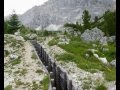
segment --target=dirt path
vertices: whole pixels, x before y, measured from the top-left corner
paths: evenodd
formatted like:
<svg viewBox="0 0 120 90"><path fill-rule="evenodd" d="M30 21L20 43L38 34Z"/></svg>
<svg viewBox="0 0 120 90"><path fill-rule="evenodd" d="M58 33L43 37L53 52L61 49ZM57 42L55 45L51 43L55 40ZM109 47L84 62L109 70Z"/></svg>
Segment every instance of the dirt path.
<svg viewBox="0 0 120 90"><path fill-rule="evenodd" d="M25 63L29 64L30 63L34 60L31 59L32 53L32 47L29 42L25 42L25 54L24 59L25 57Z"/></svg>
<svg viewBox="0 0 120 90"><path fill-rule="evenodd" d="M31 89L35 86L33 86L33 82L35 82L42 87L42 84L40 82L44 79L45 75L46 77L47 75L43 69L42 63L41 63L39 59L36 58L36 59L30 57L34 54L33 53L35 54L34 49L31 44L27 41L25 42L24 40L23 42L19 41L20 42L24 45L19 47L19 48L16 46L18 43L16 39L14 38L11 39L8 35L6 40L6 38L5 38L7 43L5 45L6 50L9 51L11 51L8 49L14 50L15 48L15 52L10 52L8 56L4 56L5 61L6 65L4 67L4 88L8 86L9 85L13 86L12 87L12 90L33 90ZM22 61L18 64L12 65L12 64L8 62L11 61L10 56L10 55L14 55L15 54L21 57L20 60ZM7 45L9 44L8 41L12 40L10 41L14 40L14 42L10 42L10 44L14 44L12 43L16 42L16 45L12 46ZM13 61L16 59L12 59ZM38 71L40 72L35 72ZM41 90L43 89L38 89Z"/></svg>

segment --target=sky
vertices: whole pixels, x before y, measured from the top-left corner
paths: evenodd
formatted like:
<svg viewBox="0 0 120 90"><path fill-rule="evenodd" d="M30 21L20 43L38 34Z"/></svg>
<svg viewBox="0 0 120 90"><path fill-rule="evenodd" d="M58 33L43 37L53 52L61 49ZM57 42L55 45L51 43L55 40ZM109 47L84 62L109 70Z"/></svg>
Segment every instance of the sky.
<svg viewBox="0 0 120 90"><path fill-rule="evenodd" d="M13 11L14 9L17 15L18 14L22 14L34 6L37 5L37 6L42 4L47 1L49 0L4 0L4 16L6 16L10 15Z"/></svg>

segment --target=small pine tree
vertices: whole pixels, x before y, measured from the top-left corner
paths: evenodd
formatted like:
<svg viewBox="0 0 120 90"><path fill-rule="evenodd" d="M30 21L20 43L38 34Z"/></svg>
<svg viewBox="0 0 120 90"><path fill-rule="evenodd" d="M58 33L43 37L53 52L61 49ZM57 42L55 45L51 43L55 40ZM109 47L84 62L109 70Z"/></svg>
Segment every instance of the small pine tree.
<svg viewBox="0 0 120 90"><path fill-rule="evenodd" d="M13 13L11 16L9 22L8 20L8 24L9 28L8 33L13 34L15 33L13 32L16 32L19 28L20 30L21 24L18 18L17 14Z"/></svg>
<svg viewBox="0 0 120 90"><path fill-rule="evenodd" d="M104 19L102 27L104 28L102 28L106 35L109 36L117 34L116 33L116 12L106 11L104 15L103 16Z"/></svg>
<svg viewBox="0 0 120 90"><path fill-rule="evenodd" d="M94 23L97 23L99 19L98 16L95 16Z"/></svg>
<svg viewBox="0 0 120 90"><path fill-rule="evenodd" d="M89 29L91 29L91 21L90 23L91 16L87 10L84 10L82 17L83 21L83 28L84 30Z"/></svg>

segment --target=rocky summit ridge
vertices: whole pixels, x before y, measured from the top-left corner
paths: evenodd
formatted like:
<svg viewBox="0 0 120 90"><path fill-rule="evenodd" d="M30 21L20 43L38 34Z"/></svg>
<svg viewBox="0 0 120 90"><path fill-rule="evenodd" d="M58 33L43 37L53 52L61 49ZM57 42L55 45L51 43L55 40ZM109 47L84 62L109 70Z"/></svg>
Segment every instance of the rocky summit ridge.
<svg viewBox="0 0 120 90"><path fill-rule="evenodd" d="M56 29L57 28L61 25L62 25L68 22L74 22L78 20L79 19L81 19L82 14L85 9L89 11L93 19L95 16L99 16L101 15L106 11L109 9L110 10L116 10L116 0L48 0L48 1L44 3L45 4L39 6L35 6L27 11L23 14L19 16L20 22L21 20L23 24L31 28L38 29L43 28L47 28L51 26L52 25L54 25L54 29L56 25Z"/></svg>

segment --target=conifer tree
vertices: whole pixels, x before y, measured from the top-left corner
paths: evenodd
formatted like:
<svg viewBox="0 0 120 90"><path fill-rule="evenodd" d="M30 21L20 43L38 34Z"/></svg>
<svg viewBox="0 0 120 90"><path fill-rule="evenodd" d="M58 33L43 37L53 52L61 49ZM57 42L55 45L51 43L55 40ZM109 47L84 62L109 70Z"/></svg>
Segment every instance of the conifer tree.
<svg viewBox="0 0 120 90"><path fill-rule="evenodd" d="M106 35L109 36L117 34L116 33L116 12L106 11L103 18L104 18L103 27L103 29Z"/></svg>
<svg viewBox="0 0 120 90"><path fill-rule="evenodd" d="M82 17L84 27L83 25L83 28L84 30L89 29L91 29L91 21L90 23L91 16L87 10L84 10Z"/></svg>
<svg viewBox="0 0 120 90"><path fill-rule="evenodd" d="M13 32L16 32L19 28L20 30L21 24L18 18L17 13L16 15L14 10L14 12L11 16L9 22L8 20L8 24L9 28L8 33L13 34L15 33Z"/></svg>

